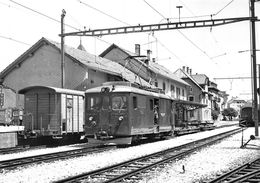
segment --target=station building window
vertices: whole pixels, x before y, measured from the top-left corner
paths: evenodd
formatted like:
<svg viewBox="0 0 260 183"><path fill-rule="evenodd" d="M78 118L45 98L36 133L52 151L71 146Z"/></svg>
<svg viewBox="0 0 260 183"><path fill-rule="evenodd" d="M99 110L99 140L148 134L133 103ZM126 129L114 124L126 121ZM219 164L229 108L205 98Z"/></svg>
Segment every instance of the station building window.
<svg viewBox="0 0 260 183"><path fill-rule="evenodd" d="M166 85L164 81L163 83L163 91L167 90L166 89Z"/></svg>
<svg viewBox="0 0 260 183"><path fill-rule="evenodd" d="M176 90L177 97L179 100L180 96L180 88L177 87Z"/></svg>

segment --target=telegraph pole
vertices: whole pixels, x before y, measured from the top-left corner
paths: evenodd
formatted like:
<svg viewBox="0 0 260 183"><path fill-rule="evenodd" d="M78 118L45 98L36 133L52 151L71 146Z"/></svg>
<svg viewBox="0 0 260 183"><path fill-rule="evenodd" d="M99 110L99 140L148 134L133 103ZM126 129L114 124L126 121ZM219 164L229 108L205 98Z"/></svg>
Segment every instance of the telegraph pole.
<svg viewBox="0 0 260 183"><path fill-rule="evenodd" d="M254 120L253 118L255 125L255 136L259 136L258 127L258 118L259 120L258 113L258 109L257 90L257 76L256 69L257 71L256 60L256 45L255 38L256 40L255 27L255 19L251 19L250 22L250 31L251 37L250 35L251 43L251 50L250 48L251 56L251 65L253 81L252 80L253 90L253 108ZM255 18L255 1L257 0L250 0L250 16L251 18Z"/></svg>
<svg viewBox="0 0 260 183"><path fill-rule="evenodd" d="M65 80L65 70L64 66L65 68L64 55L64 36L65 38L64 33L64 18L66 14L66 12L63 8L61 16L61 36L60 34L61 38L61 88L64 88Z"/></svg>

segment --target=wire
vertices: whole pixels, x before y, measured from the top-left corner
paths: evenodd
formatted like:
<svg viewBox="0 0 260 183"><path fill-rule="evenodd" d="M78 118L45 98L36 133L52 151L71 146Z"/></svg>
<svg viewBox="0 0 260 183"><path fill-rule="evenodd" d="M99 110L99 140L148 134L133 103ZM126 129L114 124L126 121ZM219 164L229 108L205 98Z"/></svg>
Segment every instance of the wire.
<svg viewBox="0 0 260 183"><path fill-rule="evenodd" d="M22 44L29 46L31 46L31 44L26 43L22 41L17 40L12 38L0 35L0 39L1 38L9 40Z"/></svg>
<svg viewBox="0 0 260 183"><path fill-rule="evenodd" d="M216 56L210 57L208 55L208 54L203 51L204 50L201 50L202 52L211 59L213 59L218 58L218 57L227 55L227 54L226 52ZM184 1L178 0L184 5L182 6L186 6L184 7L187 8L189 12L193 15L195 16L193 17L203 17L201 16L196 16L194 12L185 4L182 2ZM215 14L214 15L216 15L226 8L227 6L231 4L234 0L231 1ZM217 41L215 37L212 32L213 31L209 31L211 32L211 35L215 43L216 43L218 46ZM212 18L213 15L205 15L206 16L210 16ZM200 49L199 47L198 49Z"/></svg>
<svg viewBox="0 0 260 183"><path fill-rule="evenodd" d="M58 23L62 23L60 21L45 14L33 9L28 7L28 6L23 5L13 0L8 0L15 4L20 6L31 11L47 18ZM66 25L68 27L73 28L71 29L79 30L79 31L81 30L77 28L67 24L63 24Z"/></svg>
<svg viewBox="0 0 260 183"><path fill-rule="evenodd" d="M210 59L212 58L206 53L207 52L203 50L189 38L183 33L179 30L177 31L187 40L194 46L198 49ZM143 0L145 3L149 5L149 7L150 7L155 11L161 16L165 19L166 19L166 17L160 13L152 6L147 2L144 0Z"/></svg>
<svg viewBox="0 0 260 183"><path fill-rule="evenodd" d="M216 16L217 15L227 7L235 0L231 0L231 1L218 11L217 13L213 14L213 16Z"/></svg>
<svg viewBox="0 0 260 183"><path fill-rule="evenodd" d="M210 59L212 58L206 53L207 52L203 50L196 44L183 33L179 30L177 31L187 40L194 46L199 50Z"/></svg>
<svg viewBox="0 0 260 183"><path fill-rule="evenodd" d="M129 24L128 23L121 20L117 18L113 17L113 16L106 13L105 12L98 9L88 4L85 4L87 3L80 1L82 0L76 0L86 6L99 12L111 18L120 22L129 26L131 25ZM152 36L160 43L161 46L162 44L164 48L172 54L178 59L181 61L181 59L168 48L164 45L153 35ZM110 44L112 43L107 43ZM102 39L101 41L103 41Z"/></svg>
<svg viewBox="0 0 260 183"><path fill-rule="evenodd" d="M161 16L164 18L166 17L163 15L152 6L147 2L147 1L143 0L146 4L156 12Z"/></svg>
<svg viewBox="0 0 260 183"><path fill-rule="evenodd" d="M114 17L115 16L110 15L107 13L105 13L105 12L98 9L80 0L78 0L78 2L86 6L99 12L111 18L124 24L129 25L129 24L119 19Z"/></svg>
<svg viewBox="0 0 260 183"><path fill-rule="evenodd" d="M157 40L159 44L163 47L176 58L181 62L185 64L186 66L187 64L174 53L162 43L158 40Z"/></svg>
<svg viewBox="0 0 260 183"><path fill-rule="evenodd" d="M0 4L4 5L10 8L11 6L11 5L1 2L0 3Z"/></svg>

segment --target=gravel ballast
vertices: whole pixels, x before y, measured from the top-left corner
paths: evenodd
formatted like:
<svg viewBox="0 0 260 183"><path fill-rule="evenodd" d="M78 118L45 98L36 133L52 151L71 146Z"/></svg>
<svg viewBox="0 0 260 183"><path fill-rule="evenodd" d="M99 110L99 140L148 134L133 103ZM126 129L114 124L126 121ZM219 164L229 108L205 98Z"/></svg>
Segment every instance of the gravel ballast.
<svg viewBox="0 0 260 183"><path fill-rule="evenodd" d="M120 149L115 149L96 154L91 154L81 157L76 157L70 159L31 165L12 170L3 170L0 173L0 182L50 182L64 178L68 176L75 175L88 171L117 163L144 155L153 153L161 150L180 145L215 134L236 128L238 127L229 127L178 137L168 140L131 147ZM217 174L237 166L258 157L260 153L260 144L259 139L252 141L245 149L240 149L241 141L241 133L240 133L214 145L198 151L181 160L174 162L170 165L165 166L165 168L161 169L157 172L152 172L140 182L198 182L203 179L213 177ZM249 128L244 133L245 142L254 132L254 128ZM12 155L8 155L11 157L5 157L6 159L11 158ZM181 169L184 165L185 172Z"/></svg>

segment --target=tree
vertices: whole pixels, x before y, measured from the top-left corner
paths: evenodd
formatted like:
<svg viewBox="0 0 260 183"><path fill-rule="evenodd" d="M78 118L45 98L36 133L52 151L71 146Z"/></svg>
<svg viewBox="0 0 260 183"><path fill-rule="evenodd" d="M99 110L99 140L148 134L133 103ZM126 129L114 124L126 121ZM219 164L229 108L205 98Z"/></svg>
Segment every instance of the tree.
<svg viewBox="0 0 260 183"><path fill-rule="evenodd" d="M222 114L225 118L226 117L226 115L231 122L233 117L237 117L238 116L238 112L233 108L228 108L224 109L224 111L222 113Z"/></svg>

